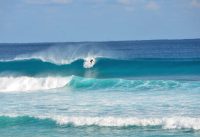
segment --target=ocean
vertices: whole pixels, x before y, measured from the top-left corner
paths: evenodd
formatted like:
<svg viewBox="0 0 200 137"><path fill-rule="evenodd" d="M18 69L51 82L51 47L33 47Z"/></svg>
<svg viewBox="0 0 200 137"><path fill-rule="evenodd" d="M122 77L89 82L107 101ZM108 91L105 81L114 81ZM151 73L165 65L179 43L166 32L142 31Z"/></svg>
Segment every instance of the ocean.
<svg viewBox="0 0 200 137"><path fill-rule="evenodd" d="M70 137L200 137L200 39L192 39L190 40L157 40L135 41L86 42L41 43L0 43L0 137L59 137L63 136Z"/></svg>

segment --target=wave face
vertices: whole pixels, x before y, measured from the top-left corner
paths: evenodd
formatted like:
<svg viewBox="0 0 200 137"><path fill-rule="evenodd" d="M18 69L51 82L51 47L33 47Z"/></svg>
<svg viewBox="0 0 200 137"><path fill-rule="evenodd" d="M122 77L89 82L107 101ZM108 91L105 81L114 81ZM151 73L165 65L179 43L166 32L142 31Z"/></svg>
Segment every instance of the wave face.
<svg viewBox="0 0 200 137"><path fill-rule="evenodd" d="M187 59L189 60L184 59L180 60L181 59L146 59L124 60L117 60L113 59L97 58L96 62L92 68L87 68L83 67L85 62L81 59L71 63L72 64L61 65L57 65L37 60L12 61L6 62L0 62L0 74L2 75L6 73L12 74L13 72L15 75L38 76L36 75L45 76L51 75L58 76L56 75L63 76L69 76L74 75L83 77L106 78L128 78L157 77L157 78L162 77L166 78L170 77L174 79L188 79L195 80L199 78L200 74L200 60L196 59ZM29 66L28 68L24 66Z"/></svg>
<svg viewBox="0 0 200 137"><path fill-rule="evenodd" d="M200 118L181 117L161 118L149 118L143 119L132 117L128 118L106 117L76 117L56 116L52 117L38 116L37 117L31 116L11 116L13 117L7 116L0 116L0 127L11 126L17 126L21 124L24 125L28 124L27 125L40 123L42 125L47 125L45 126L54 125L54 126L58 125L63 126L61 125L71 126L69 125L76 126L92 126L113 127L134 127L132 126L139 127L154 127L166 129L183 129L200 130Z"/></svg>
<svg viewBox="0 0 200 137"><path fill-rule="evenodd" d="M164 91L162 90L167 90L167 91L176 89L177 90L199 90L200 88L200 82L198 81L192 81L188 82L184 81L166 80L134 80L114 79L99 79L89 78L73 77L69 83L67 84L70 88L74 89L85 90L107 90L132 91L141 91L149 90L153 91L155 90L159 90Z"/></svg>
<svg viewBox="0 0 200 137"><path fill-rule="evenodd" d="M160 136L167 137L200 137L200 71L200 39L192 40L171 40L137 41L99 42L55 43L0 44L0 136L37 136L66 136L78 137L82 136L109 137L136 137L140 136L145 137L156 137Z"/></svg>

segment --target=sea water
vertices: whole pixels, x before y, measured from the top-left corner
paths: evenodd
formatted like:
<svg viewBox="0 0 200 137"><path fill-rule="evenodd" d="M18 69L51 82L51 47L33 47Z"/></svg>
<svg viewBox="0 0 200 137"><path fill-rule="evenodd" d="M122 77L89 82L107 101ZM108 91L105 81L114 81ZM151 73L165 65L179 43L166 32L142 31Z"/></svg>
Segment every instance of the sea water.
<svg viewBox="0 0 200 137"><path fill-rule="evenodd" d="M71 137L91 136L98 137L102 136L107 137L134 137L138 136L143 137L200 137L200 39L193 40L166 40L144 41L95 42L57 43L0 44L0 136L5 137L25 137L30 136L39 137L43 136L56 137L64 136ZM90 59L94 60L95 64L88 66Z"/></svg>

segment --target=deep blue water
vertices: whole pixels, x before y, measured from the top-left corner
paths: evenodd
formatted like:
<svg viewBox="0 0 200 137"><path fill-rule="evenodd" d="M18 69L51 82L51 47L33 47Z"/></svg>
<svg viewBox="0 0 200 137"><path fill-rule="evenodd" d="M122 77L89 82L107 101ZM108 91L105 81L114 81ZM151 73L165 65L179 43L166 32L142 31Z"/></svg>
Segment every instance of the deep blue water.
<svg viewBox="0 0 200 137"><path fill-rule="evenodd" d="M0 44L0 136L20 136L18 137L34 136L38 137L45 136L67 136L71 137L80 136L85 136L132 137L136 136L145 137L181 137L196 137L200 136L200 39L192 40L165 40L143 41L95 42L62 43L6 44ZM95 64L89 63L92 58Z"/></svg>

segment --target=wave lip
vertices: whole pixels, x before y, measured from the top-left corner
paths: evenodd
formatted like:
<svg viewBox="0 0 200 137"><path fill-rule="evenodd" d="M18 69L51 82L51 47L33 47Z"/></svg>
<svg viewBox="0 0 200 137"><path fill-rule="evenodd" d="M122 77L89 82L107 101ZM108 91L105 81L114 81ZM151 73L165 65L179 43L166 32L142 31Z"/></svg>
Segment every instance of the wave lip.
<svg viewBox="0 0 200 137"><path fill-rule="evenodd" d="M147 118L127 117L129 118L121 117L111 117L113 116L105 117L88 117L80 116L76 117L74 116L70 117L66 116L0 116L0 122L4 123L9 122L18 122L23 121L24 124L30 124L31 121L40 121L40 125L41 123L45 124L45 122L55 122L56 125L64 126L65 125L71 125L76 127L81 126L89 126L110 127L128 127L132 126L141 127L156 127L164 129L183 129L200 130L200 118L184 117L174 117L154 118ZM19 123L12 123L12 125L16 125ZM25 120L28 119L27 121Z"/></svg>
<svg viewBox="0 0 200 137"><path fill-rule="evenodd" d="M60 88L66 85L71 79L71 77L33 77L22 76L18 77L0 77L0 92L7 92L24 91L30 91L41 90L45 90L57 88Z"/></svg>
<svg viewBox="0 0 200 137"><path fill-rule="evenodd" d="M83 45L85 44L80 44L80 45L73 46L75 45L62 46L60 47L61 46L50 47L44 50L27 54L21 54L15 57L13 60L23 60L38 59L44 62L48 62L58 65L72 64L71 63L81 59L83 59L86 63L88 58L93 58L104 57L103 54L104 50L98 49L95 48L95 49L88 45L89 46ZM85 66L84 64L83 66Z"/></svg>

